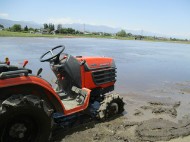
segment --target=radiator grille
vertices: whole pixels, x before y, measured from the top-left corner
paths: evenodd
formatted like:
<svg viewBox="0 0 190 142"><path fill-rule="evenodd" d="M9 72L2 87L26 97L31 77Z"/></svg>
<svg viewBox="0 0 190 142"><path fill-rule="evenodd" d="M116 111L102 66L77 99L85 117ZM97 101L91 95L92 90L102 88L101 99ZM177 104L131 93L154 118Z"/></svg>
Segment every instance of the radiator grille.
<svg viewBox="0 0 190 142"><path fill-rule="evenodd" d="M92 72L92 76L94 80L95 84L99 85L102 84L110 82L112 82L116 81L116 68L111 68L107 69L104 69L96 71L94 71Z"/></svg>

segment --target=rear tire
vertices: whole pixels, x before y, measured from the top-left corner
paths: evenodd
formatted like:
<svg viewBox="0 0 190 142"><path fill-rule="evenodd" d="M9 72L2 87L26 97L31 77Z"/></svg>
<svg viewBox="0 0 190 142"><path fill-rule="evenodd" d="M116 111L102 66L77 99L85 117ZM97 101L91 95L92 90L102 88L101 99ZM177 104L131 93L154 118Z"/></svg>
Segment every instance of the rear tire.
<svg viewBox="0 0 190 142"><path fill-rule="evenodd" d="M51 117L49 113L48 112L48 108L46 104L41 100L37 97L32 95L22 96L24 95L14 95L9 98L4 101L3 100L2 107L0 113L0 141L3 142L43 142L48 141L51 133Z"/></svg>
<svg viewBox="0 0 190 142"><path fill-rule="evenodd" d="M125 102L124 104L123 99L120 95L119 97L119 94L113 93L114 94L110 94L106 96L105 96L104 100L101 102L99 103L101 104L97 112L98 112L98 113L97 117L101 120L105 120L112 117L122 113L124 110L124 106Z"/></svg>

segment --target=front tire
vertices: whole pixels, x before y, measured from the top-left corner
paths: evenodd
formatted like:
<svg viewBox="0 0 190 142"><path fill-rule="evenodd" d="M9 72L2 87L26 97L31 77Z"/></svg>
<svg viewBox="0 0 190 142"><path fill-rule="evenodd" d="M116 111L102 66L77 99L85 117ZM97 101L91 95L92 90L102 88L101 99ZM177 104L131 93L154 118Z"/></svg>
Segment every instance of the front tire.
<svg viewBox="0 0 190 142"><path fill-rule="evenodd" d="M47 108L43 102L38 97L31 95L24 96L22 95L14 95L2 102L2 108L0 112L0 129L1 127L0 134L0 141L3 142L37 142L48 141L51 131L51 118L47 112L45 111Z"/></svg>
<svg viewBox="0 0 190 142"><path fill-rule="evenodd" d="M119 94L114 93L112 94L106 95L103 101L99 103L101 104L97 112L98 112L97 117L101 120L105 120L112 117L122 113L124 110L124 104L123 99L120 95L119 97Z"/></svg>

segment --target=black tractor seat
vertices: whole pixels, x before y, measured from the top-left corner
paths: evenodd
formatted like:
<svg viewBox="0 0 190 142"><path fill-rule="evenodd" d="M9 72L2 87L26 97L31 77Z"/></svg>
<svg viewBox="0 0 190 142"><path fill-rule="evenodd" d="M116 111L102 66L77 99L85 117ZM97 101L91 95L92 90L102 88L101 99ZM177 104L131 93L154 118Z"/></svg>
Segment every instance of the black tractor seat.
<svg viewBox="0 0 190 142"><path fill-rule="evenodd" d="M9 71L13 71L18 70L18 67L17 66L9 65L1 63L0 66L0 73Z"/></svg>
<svg viewBox="0 0 190 142"><path fill-rule="evenodd" d="M4 64L2 62L0 65L0 79L8 78L12 77L16 77L21 74L26 74L30 73L31 75L32 71L32 70L24 68L20 68L16 66Z"/></svg>

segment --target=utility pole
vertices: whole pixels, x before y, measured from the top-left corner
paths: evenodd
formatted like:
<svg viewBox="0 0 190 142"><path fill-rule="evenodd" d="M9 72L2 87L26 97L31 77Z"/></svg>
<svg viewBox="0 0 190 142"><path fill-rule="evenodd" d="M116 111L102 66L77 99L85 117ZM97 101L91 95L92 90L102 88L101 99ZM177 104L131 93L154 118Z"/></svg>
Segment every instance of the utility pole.
<svg viewBox="0 0 190 142"><path fill-rule="evenodd" d="M85 23L83 26L84 30L83 28L84 31L83 31L85 35Z"/></svg>

